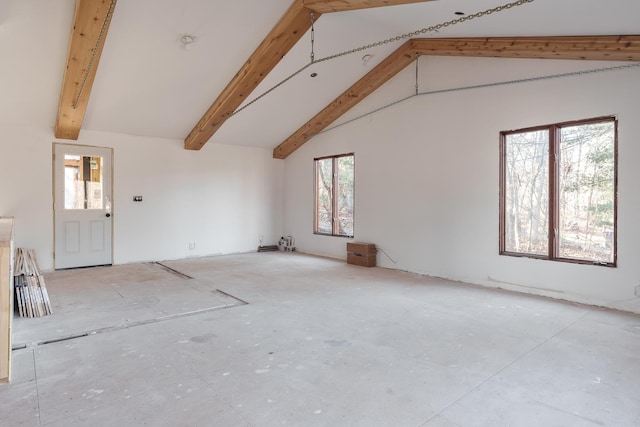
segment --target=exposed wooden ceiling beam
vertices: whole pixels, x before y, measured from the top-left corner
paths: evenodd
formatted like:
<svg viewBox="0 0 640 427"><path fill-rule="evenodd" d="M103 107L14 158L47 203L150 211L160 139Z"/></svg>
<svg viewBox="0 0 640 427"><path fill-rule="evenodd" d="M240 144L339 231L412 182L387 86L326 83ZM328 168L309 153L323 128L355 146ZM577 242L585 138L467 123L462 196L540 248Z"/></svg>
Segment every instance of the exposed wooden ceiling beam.
<svg viewBox="0 0 640 427"><path fill-rule="evenodd" d="M212 136L233 113L268 74L280 61L307 31L311 27L310 10L305 7L300 0L295 0L279 21L238 72L185 139L184 144L185 149L198 150L202 148ZM321 15L316 13L316 19Z"/></svg>
<svg viewBox="0 0 640 427"><path fill-rule="evenodd" d="M491 38L459 38L437 39L412 39L412 45L416 52L422 55L516 58L585 60L626 61L640 61L640 36L631 35L629 36L576 36L554 37L513 37Z"/></svg>
<svg viewBox="0 0 640 427"><path fill-rule="evenodd" d="M73 27L69 44L66 67L64 75L55 127L55 137L57 138L77 140L82 125L100 58L106 38L116 0L77 0L74 15Z"/></svg>
<svg viewBox="0 0 640 427"><path fill-rule="evenodd" d="M435 0L303 0L304 6L316 12L325 13L337 12L369 8L416 3L431 1Z"/></svg>
<svg viewBox="0 0 640 427"><path fill-rule="evenodd" d="M626 61L640 62L640 36L636 35L623 36L536 37L484 38L415 39L409 40L311 119L277 147L273 151L273 158L284 159L313 137L324 129L407 66L418 55L462 56L512 58L556 59Z"/></svg>
<svg viewBox="0 0 640 427"><path fill-rule="evenodd" d="M200 150L214 134L255 89L306 32L311 26L310 13L314 11L316 20L321 16L323 9L333 12L429 1L434 0L293 0L292 4L279 21L246 62L198 122L185 139L184 144L185 149ZM307 8L307 2L312 6Z"/></svg>
<svg viewBox="0 0 640 427"><path fill-rule="evenodd" d="M306 142L333 122L403 69L409 64L415 60L415 54L410 40L408 41L381 62L362 78L348 89L277 147L273 151L273 158L283 159L287 157Z"/></svg>

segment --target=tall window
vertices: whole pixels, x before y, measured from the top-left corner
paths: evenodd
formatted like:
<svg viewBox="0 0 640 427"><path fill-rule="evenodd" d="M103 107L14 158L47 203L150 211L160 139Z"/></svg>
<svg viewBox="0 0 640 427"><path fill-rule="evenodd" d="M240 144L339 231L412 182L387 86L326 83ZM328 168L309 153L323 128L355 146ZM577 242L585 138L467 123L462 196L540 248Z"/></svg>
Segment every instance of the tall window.
<svg viewBox="0 0 640 427"><path fill-rule="evenodd" d="M353 237L354 209L354 153L314 159L315 167L315 208L314 233L319 234L349 237Z"/></svg>
<svg viewBox="0 0 640 427"><path fill-rule="evenodd" d="M565 123L501 133L500 232L500 254L523 256L582 263L592 263L610 266L616 266L617 121L613 116L582 121Z"/></svg>

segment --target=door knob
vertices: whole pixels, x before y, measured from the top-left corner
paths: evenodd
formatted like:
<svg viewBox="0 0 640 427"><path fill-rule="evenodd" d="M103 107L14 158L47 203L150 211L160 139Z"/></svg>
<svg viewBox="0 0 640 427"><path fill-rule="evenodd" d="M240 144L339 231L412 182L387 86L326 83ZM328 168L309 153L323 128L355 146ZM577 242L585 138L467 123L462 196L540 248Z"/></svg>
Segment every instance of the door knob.
<svg viewBox="0 0 640 427"><path fill-rule="evenodd" d="M106 217L110 217L111 215L111 213L106 213Z"/></svg>

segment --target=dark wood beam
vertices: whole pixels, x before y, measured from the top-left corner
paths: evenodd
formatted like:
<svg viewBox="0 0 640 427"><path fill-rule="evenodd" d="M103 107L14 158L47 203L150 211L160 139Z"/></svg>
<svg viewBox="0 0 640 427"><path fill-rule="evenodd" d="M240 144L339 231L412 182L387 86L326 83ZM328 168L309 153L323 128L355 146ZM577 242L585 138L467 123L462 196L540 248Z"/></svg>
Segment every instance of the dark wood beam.
<svg viewBox="0 0 640 427"><path fill-rule="evenodd" d="M306 123L277 147L273 151L273 158L284 159L314 136L327 127L350 109L407 66L418 55L514 58L589 60L618 61L629 61L640 62L640 36L636 35L622 36L526 37L482 38L414 39L408 41Z"/></svg>
<svg viewBox="0 0 640 427"><path fill-rule="evenodd" d="M435 0L303 0L304 6L316 12L322 13L326 13L346 11L378 7L426 2Z"/></svg>
<svg viewBox="0 0 640 427"><path fill-rule="evenodd" d="M54 133L56 138L77 140L83 121L103 48L111 20L109 13L112 4L112 0L77 0L74 16L73 26L68 50L66 67L64 75ZM87 73L86 71L91 63L91 67Z"/></svg>

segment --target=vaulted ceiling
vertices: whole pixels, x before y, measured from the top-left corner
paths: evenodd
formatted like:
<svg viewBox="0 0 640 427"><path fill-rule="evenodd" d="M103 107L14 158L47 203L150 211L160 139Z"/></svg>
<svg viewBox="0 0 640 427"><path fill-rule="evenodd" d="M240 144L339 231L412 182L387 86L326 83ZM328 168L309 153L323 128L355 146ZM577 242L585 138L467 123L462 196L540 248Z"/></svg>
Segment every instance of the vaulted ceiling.
<svg viewBox="0 0 640 427"><path fill-rule="evenodd" d="M508 3L504 0L274 0L215 1L205 0L58 0L49 3L35 0L10 0L0 5L0 46L13 69L0 70L0 80L8 95L21 104L25 95L43 98L42 113L51 109L51 92L56 96L58 112L50 111L57 137L76 139L81 129L97 130L184 140L185 149L199 149L207 144L249 145L274 149L274 157L285 157L416 59L415 54L511 57L560 58L605 61L640 61L640 25L635 17L640 16L640 1L624 0L529 0L522 5L410 37L416 40L401 39L332 60L312 64L254 104L232 116L233 112L311 62L310 11L314 11L315 59L470 15ZM28 108L4 106L1 112L17 116ZM194 37L187 50L180 41L185 34ZM45 87L46 99L32 87ZM589 36L569 39L565 36Z"/></svg>

